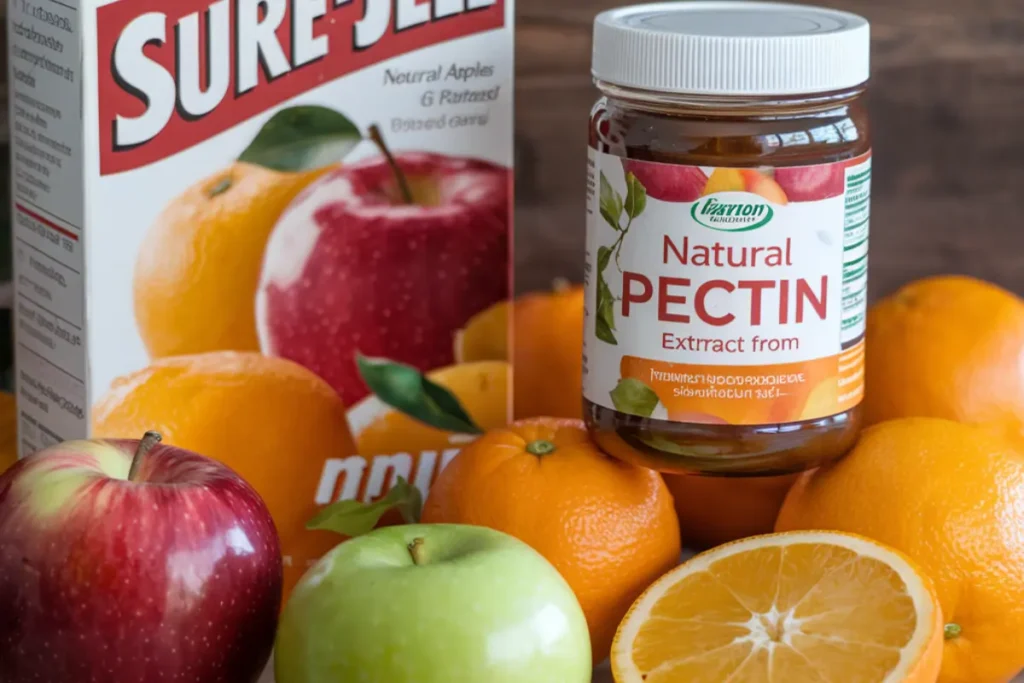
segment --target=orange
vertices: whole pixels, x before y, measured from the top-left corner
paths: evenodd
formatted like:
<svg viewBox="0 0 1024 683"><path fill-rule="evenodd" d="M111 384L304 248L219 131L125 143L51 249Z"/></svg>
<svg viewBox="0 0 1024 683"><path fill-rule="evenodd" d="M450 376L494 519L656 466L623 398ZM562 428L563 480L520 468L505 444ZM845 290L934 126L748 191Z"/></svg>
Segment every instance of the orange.
<svg viewBox="0 0 1024 683"><path fill-rule="evenodd" d="M509 358L508 344L511 339L514 377L514 412L516 419L543 416L582 419L582 361L584 294L582 286L568 284L559 280L550 292L534 292L518 296L512 307L512 334L508 329L509 321L508 302L502 302L474 317L456 337L456 358L466 361Z"/></svg>
<svg viewBox="0 0 1024 683"><path fill-rule="evenodd" d="M17 409L17 403L14 395L7 392L0 392L0 473L2 473L18 460L18 448L17 425L18 420Z"/></svg>
<svg viewBox="0 0 1024 683"><path fill-rule="evenodd" d="M509 318L513 309L511 302L506 300L497 303L475 315L467 322L465 327L455 334L454 358L458 363L484 360L497 360L506 361L510 360L508 351L509 347Z"/></svg>
<svg viewBox="0 0 1024 683"><path fill-rule="evenodd" d="M281 213L304 187L327 169L301 173L284 173L245 163L238 163L196 183L169 203L148 230L138 254L133 283L135 317L142 340L152 358L219 350L259 350L254 303L265 245Z"/></svg>
<svg viewBox="0 0 1024 683"><path fill-rule="evenodd" d="M556 284L553 291L528 294L518 297L515 303L513 329L514 412L516 419L544 416L582 419L582 362L584 295L583 287Z"/></svg>
<svg viewBox="0 0 1024 683"><path fill-rule="evenodd" d="M986 423L1003 433L1020 435L1024 426L1024 369L1021 364L1021 350L1024 346L1024 300L992 284L960 275L923 279L906 286L874 305L868 314L865 416L868 425L900 417L936 417L975 423Z"/></svg>
<svg viewBox="0 0 1024 683"><path fill-rule="evenodd" d="M657 472L627 465L602 454L589 440L582 422L575 420L537 418L488 432L465 448L438 477L425 503L422 520L427 523L462 523L489 527L509 534L529 544L551 562L573 589L588 620L595 663L606 658L615 629L632 602L651 582L679 561L680 547L678 524L668 489Z"/></svg>
<svg viewBox="0 0 1024 683"><path fill-rule="evenodd" d="M617 683L829 683L934 683L941 664L942 622L934 585L912 562L899 553L867 539L847 534L811 532L759 536L719 547L681 565L652 585L630 610L617 633L612 651L612 668Z"/></svg>
<svg viewBox="0 0 1024 683"><path fill-rule="evenodd" d="M742 538L771 532L779 510L788 491L796 479L796 475L744 478L664 475L665 482L672 493L679 518L682 537L690 547L707 548Z"/></svg>
<svg viewBox="0 0 1024 683"><path fill-rule="evenodd" d="M366 458L368 470L373 471L372 463L376 456L408 456L407 470L401 473L426 495L436 474L472 437L468 435L451 433L427 425L383 404L375 397L369 397L355 407L349 415L354 420L366 410L374 415L365 427L352 426L357 430L356 439L357 452ZM427 377L450 391L459 401L476 424L485 430L503 426L509 422L508 399L510 372L509 364L504 361L482 361L454 365L428 373ZM372 498L379 498L385 491L370 491ZM360 499L365 499L365 490L359 493Z"/></svg>
<svg viewBox="0 0 1024 683"><path fill-rule="evenodd" d="M841 461L800 478L788 495L777 522L777 530L830 529L862 534L900 550L916 561L934 581L947 623L941 682L946 683L1005 683L1024 666L1024 457L1005 439L974 426L933 418L908 418L879 424L864 431L857 446Z"/></svg>
<svg viewBox="0 0 1024 683"><path fill-rule="evenodd" d="M92 414L94 436L136 438L151 429L161 432L165 442L186 448L228 464L252 485L266 501L277 525L285 557L285 595L311 564L340 540L330 532L304 530L305 523L317 512L315 498L327 460L344 458L355 453L342 403L333 390L315 374L290 361L249 352L226 351L163 359L144 369L115 380L109 392L94 406Z"/></svg>

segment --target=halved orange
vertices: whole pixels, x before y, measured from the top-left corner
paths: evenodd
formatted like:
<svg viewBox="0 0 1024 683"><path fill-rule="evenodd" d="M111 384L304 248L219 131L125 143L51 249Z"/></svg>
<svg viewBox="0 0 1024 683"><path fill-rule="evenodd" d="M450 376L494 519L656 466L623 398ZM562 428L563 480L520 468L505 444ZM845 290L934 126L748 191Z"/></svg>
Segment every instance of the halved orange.
<svg viewBox="0 0 1024 683"><path fill-rule="evenodd" d="M721 546L689 560L659 579L633 604L617 631L610 655L616 683L831 683L935 683L940 670L943 636L941 610L932 583L901 553L856 535L811 531L758 536Z"/></svg>

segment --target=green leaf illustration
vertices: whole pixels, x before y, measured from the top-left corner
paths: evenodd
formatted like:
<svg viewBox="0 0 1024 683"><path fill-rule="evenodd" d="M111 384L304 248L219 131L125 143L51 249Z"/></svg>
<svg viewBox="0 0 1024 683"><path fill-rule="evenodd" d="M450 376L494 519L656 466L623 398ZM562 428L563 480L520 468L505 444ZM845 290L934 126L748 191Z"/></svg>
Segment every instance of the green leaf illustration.
<svg viewBox="0 0 1024 683"><path fill-rule="evenodd" d="M600 193L599 197L600 213L607 223L617 231L621 230L619 222L623 209L623 202L621 196L611 185L604 173L600 172Z"/></svg>
<svg viewBox="0 0 1024 683"><path fill-rule="evenodd" d="M596 327L595 334L597 338L611 345L617 345L617 340L612 330L608 326L606 321L598 315L595 322Z"/></svg>
<svg viewBox="0 0 1024 683"><path fill-rule="evenodd" d="M646 207L647 197L646 189L633 173L627 173L626 177L627 189L627 195L624 208L628 216L633 220L642 213Z"/></svg>
<svg viewBox="0 0 1024 683"><path fill-rule="evenodd" d="M615 299L605 279L602 275L598 280L598 317L604 320L611 331L616 329L614 317L614 309Z"/></svg>
<svg viewBox="0 0 1024 683"><path fill-rule="evenodd" d="M415 368L383 358L373 358L357 355L356 362L361 376L372 392L384 403L429 426L451 432L470 434L480 434L484 431L474 423L457 398L445 388L431 381Z"/></svg>
<svg viewBox="0 0 1024 683"><path fill-rule="evenodd" d="M641 381L633 378L623 378L610 393L613 404L618 411L639 416L650 417L659 403L659 399L653 390Z"/></svg>
<svg viewBox="0 0 1024 683"><path fill-rule="evenodd" d="M394 486L384 497L373 503L364 503L353 500L344 500L333 503L322 510L305 525L307 529L332 531L348 537L354 537L366 534L373 530L385 513L392 509L398 509L406 523L418 523L422 504L422 495L418 488L409 484L404 478L398 477Z"/></svg>
<svg viewBox="0 0 1024 683"><path fill-rule="evenodd" d="M609 247L598 247L597 269L599 274L604 272L613 254L613 250Z"/></svg>
<svg viewBox="0 0 1024 683"><path fill-rule="evenodd" d="M239 156L239 160L279 171L301 171L319 168L341 161L363 138L359 128L340 112L321 106L296 106L278 111L265 124L243 153Z"/></svg>

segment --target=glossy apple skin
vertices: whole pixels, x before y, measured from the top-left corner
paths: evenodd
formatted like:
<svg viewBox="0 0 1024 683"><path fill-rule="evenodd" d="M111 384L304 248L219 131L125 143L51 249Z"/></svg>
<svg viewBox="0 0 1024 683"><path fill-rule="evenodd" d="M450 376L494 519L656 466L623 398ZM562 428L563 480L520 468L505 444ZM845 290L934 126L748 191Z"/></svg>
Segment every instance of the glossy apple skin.
<svg viewBox="0 0 1024 683"><path fill-rule="evenodd" d="M488 528L456 525L413 525L384 528L337 546L306 574L293 594L283 614L275 654L276 683L591 683L591 655L587 625L581 609L569 586L546 560L522 542ZM421 537L425 564L414 565L407 545Z"/></svg>
<svg viewBox="0 0 1024 683"><path fill-rule="evenodd" d="M224 465L185 450L157 444L145 457L135 482L126 481L136 441L78 441L54 446L16 464L0 480L0 683L250 683L258 679L271 651L280 606L282 571L278 538L269 511L253 489Z"/></svg>
<svg viewBox="0 0 1024 683"><path fill-rule="evenodd" d="M418 152L396 153L396 161L408 179L417 203L402 204L392 170L380 156L330 171L298 196L280 218L266 247L256 305L259 337L262 352L290 359L314 371L335 388L348 408L368 394L354 361L357 353L388 358L427 371L453 363L454 337L472 315L509 296L509 170L485 161Z"/></svg>

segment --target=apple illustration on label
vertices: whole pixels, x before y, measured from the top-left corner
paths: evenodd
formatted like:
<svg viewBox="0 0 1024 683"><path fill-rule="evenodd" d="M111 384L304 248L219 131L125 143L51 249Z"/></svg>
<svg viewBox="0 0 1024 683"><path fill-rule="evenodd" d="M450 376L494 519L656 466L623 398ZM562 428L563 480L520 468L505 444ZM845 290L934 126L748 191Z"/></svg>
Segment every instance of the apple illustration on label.
<svg viewBox="0 0 1024 683"><path fill-rule="evenodd" d="M699 199L708 182L708 177L699 167L645 161L623 158L622 163L625 172L633 174L645 188L648 196L665 202L692 202Z"/></svg>
<svg viewBox="0 0 1024 683"><path fill-rule="evenodd" d="M298 196L280 217L266 248L256 306L260 344L264 353L288 358L316 372L335 388L349 408L369 393L356 368L355 354L389 358L426 371L453 363L453 337L472 315L509 296L509 170L485 161L421 152L390 153L375 126L369 135L382 151L381 155L327 173Z"/></svg>
<svg viewBox="0 0 1024 683"><path fill-rule="evenodd" d="M327 681L376 683L591 683L591 655L586 622L576 597L557 571L533 549L508 535L484 527L416 524L378 529L337 546L309 570L293 594L283 614L275 652L276 683L323 683Z"/></svg>
<svg viewBox="0 0 1024 683"><path fill-rule="evenodd" d="M255 491L228 467L194 453L158 443L160 436L150 431L142 440L76 441L55 445L19 462L0 479L0 683L159 683L177 681L212 683L255 683L270 656L280 607L282 571L279 541L268 510Z"/></svg>
<svg viewBox="0 0 1024 683"><path fill-rule="evenodd" d="M783 167L775 169L773 177L791 201L800 202L821 200L842 195L845 190L845 166L843 162L812 166L790 167Z"/></svg>

